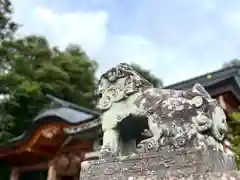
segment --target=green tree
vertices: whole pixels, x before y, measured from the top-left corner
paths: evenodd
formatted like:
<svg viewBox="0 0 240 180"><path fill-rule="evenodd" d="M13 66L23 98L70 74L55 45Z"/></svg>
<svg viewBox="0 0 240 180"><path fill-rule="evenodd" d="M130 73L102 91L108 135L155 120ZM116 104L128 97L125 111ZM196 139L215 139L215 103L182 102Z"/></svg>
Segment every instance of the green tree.
<svg viewBox="0 0 240 180"><path fill-rule="evenodd" d="M51 48L45 38L36 36L28 36L24 38L10 41L4 41L0 47L1 64L0 83L0 94L4 94L4 101L2 104L5 113L2 122L6 122L0 124L0 127L4 135L0 136L0 141L10 137L9 134L16 136L20 134L25 130L27 123L31 121L37 114L40 110L44 108L48 101L43 94L43 91L54 95L58 97L85 107L92 108L94 105L92 97L92 93L95 87L95 73L97 66L96 62L89 59L87 55L76 45L69 45L63 52L57 48Z"/></svg>
<svg viewBox="0 0 240 180"><path fill-rule="evenodd" d="M10 1L8 0L0 0L0 40L6 39L7 38L11 38L16 30L17 30L18 26L14 21L12 21L11 17L12 11L13 13L12 6L12 5Z"/></svg>
<svg viewBox="0 0 240 180"><path fill-rule="evenodd" d="M228 123L229 127L228 134L227 133L227 138L230 140L231 144L231 150L235 153L235 157L236 163L238 168L240 168L240 138L239 134L240 130L240 114L237 112L233 112L228 115L229 119Z"/></svg>
<svg viewBox="0 0 240 180"><path fill-rule="evenodd" d="M145 69L144 69L140 66L138 64L132 63L131 65L134 69L136 71L143 77L149 81L151 83L152 83L154 87L161 87L163 86L163 82L162 80L158 78L149 71Z"/></svg>
<svg viewBox="0 0 240 180"><path fill-rule="evenodd" d="M230 61L223 64L223 68L235 66L240 65L240 60L235 58L235 59L230 60Z"/></svg>

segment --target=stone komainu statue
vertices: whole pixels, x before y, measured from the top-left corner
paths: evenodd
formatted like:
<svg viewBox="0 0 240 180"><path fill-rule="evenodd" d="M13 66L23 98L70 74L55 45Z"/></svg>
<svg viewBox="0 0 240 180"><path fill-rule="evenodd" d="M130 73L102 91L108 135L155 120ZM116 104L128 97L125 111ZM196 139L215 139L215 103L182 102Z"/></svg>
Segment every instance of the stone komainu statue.
<svg viewBox="0 0 240 180"><path fill-rule="evenodd" d="M146 80L137 73L132 67L125 63L121 63L103 74L100 78L96 92L98 99L97 108L103 112L102 117L103 143L101 151L102 156L110 153L115 155L124 154L123 151L127 149L127 154L137 152L135 151L146 152L156 150L173 149L191 146L202 146L207 147L211 146L217 150L222 150L222 144L227 128L226 118L224 112L217 103L200 84L195 84L191 90L176 90L155 88ZM145 124L145 128L149 129L153 137L141 141L136 148L136 137L132 137L126 144L130 149L122 147L123 136L121 128L121 124L126 124L134 117L139 117L139 121L134 121L134 123L129 123L130 127L127 133L131 134L130 130L134 131L137 126L138 128L138 123Z"/></svg>

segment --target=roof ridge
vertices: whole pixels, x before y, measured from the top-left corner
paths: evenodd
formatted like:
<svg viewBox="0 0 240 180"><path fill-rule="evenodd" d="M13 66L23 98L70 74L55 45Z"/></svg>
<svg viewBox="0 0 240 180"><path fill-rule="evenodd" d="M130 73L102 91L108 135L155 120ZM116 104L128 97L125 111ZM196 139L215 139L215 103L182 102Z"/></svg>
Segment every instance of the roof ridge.
<svg viewBox="0 0 240 180"><path fill-rule="evenodd" d="M240 71L240 65L235 65L228 67L219 69L214 71L213 71L200 75L199 76L188 79L175 83L165 86L163 87L166 88L167 88L180 85L181 84L196 80L203 77L208 75L209 74L213 74L211 75L218 73L229 70L233 69L237 70L239 69Z"/></svg>

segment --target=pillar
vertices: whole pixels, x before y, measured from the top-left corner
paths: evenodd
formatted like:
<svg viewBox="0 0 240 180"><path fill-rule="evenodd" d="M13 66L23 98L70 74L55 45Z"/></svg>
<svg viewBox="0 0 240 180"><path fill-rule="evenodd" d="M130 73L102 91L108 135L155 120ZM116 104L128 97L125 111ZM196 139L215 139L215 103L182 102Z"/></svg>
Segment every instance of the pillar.
<svg viewBox="0 0 240 180"><path fill-rule="evenodd" d="M55 166L50 165L48 171L48 175L47 180L57 180L57 176L56 171L54 167Z"/></svg>
<svg viewBox="0 0 240 180"><path fill-rule="evenodd" d="M18 180L19 178L19 174L18 169L13 167L11 173L10 180Z"/></svg>

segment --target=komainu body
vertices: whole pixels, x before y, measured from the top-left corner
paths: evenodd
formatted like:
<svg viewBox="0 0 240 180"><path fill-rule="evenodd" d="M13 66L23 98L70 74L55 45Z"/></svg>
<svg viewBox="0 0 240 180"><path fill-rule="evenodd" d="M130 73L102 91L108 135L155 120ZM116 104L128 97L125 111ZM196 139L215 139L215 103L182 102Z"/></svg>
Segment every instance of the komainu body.
<svg viewBox="0 0 240 180"><path fill-rule="evenodd" d="M122 63L104 73L100 78L96 92L98 99L97 108L103 112L101 117L102 121L102 129L104 133L103 138L103 143L101 151L102 155L110 153L117 155L123 151L118 125L130 116L142 116L146 117L148 129L153 136L140 142L137 150L144 151L152 149L156 150L165 149L180 148L184 146L188 146L190 141L195 146L211 146L218 150L222 150L222 142L227 131L226 117L223 111L215 99L211 98L207 91L199 84L195 84L190 90L173 90L169 89L155 88L146 80L137 73L132 67L127 64ZM131 146L128 153L136 153L136 139L134 138L127 144Z"/></svg>

